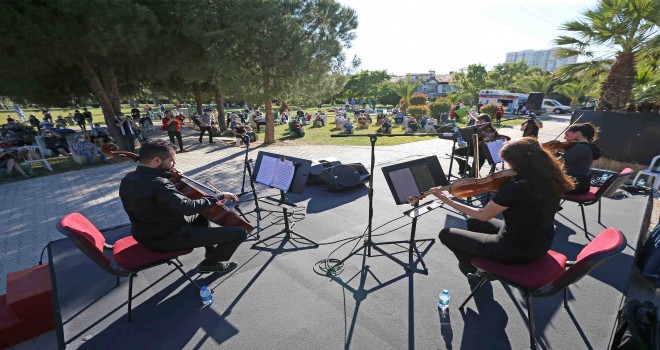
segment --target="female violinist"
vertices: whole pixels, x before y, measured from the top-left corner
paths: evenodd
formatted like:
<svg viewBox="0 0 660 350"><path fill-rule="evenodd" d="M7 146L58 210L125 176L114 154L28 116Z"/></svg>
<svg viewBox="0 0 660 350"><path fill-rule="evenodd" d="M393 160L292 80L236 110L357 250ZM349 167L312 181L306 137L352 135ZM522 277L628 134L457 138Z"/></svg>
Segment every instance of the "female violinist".
<svg viewBox="0 0 660 350"><path fill-rule="evenodd" d="M247 236L246 229L241 227L210 227L207 218L199 214L217 205L218 201L229 200L238 200L234 193L222 192L215 197L207 195L197 199L191 199L177 189L173 182L170 170L174 168L176 152L170 142L154 139L144 143L140 149L139 164L136 170L126 175L121 182L119 193L124 208L132 224L131 233L138 242L155 251L162 252L176 251L201 247L206 249L205 258L198 267L200 273L212 272L228 273L237 267L237 263L229 261L232 255Z"/></svg>
<svg viewBox="0 0 660 350"><path fill-rule="evenodd" d="M581 194L586 193L590 190L591 174L591 167L594 160L599 159L603 152L593 143L596 139L598 130L592 123L578 123L569 127L565 133L565 140L577 143L566 150L563 155L566 172L576 180L576 186L574 190L567 192L570 194Z"/></svg>
<svg viewBox="0 0 660 350"><path fill-rule="evenodd" d="M432 189L432 193L449 206L470 217L467 221L467 229L445 228L439 234L440 239L457 257L461 271L465 273L476 272L469 261L476 256L503 263L522 263L534 260L545 254L550 247L554 238L554 216L559 206L560 199L564 193L574 187L572 180L563 170L561 163L548 151L542 148L535 138L526 137L506 144L500 152L501 158L507 162L516 174L500 187L496 195L483 209L475 208L458 203L446 196L440 188ZM503 215L504 220L495 219L499 214Z"/></svg>

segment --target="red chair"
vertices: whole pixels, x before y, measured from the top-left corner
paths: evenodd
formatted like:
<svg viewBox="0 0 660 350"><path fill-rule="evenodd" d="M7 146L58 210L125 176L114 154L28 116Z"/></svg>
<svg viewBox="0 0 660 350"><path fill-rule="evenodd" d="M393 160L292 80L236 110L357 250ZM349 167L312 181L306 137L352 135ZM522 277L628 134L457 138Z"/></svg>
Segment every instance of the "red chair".
<svg viewBox="0 0 660 350"><path fill-rule="evenodd" d="M532 297L543 297L552 295L563 290L564 294L564 307L568 308L567 290L569 285L578 281L587 274L595 267L607 259L621 252L626 246L626 238L615 228L607 228L586 246L582 250L578 255L576 261L570 261L562 254L551 250L538 260L523 264L504 264L481 258L474 258L470 263L484 274L481 279L465 301L461 305L459 309L463 310L465 305L482 285L489 279L497 279L521 290L525 296L527 303L529 336L532 349L536 349L535 330L532 303Z"/></svg>
<svg viewBox="0 0 660 350"><path fill-rule="evenodd" d="M629 168L626 168L618 174L612 175L605 181L601 187L591 187L588 193L577 195L564 194L563 200L577 203L580 207L582 216L584 233L586 238L589 239L584 206L588 206L593 204L598 203L598 223L601 223L601 198L604 196L610 196L614 194L622 184L626 180L635 172Z"/></svg>
<svg viewBox="0 0 660 350"><path fill-rule="evenodd" d="M179 256L189 254L193 250L186 250L163 253L153 251L140 244L131 235L117 241L112 249L116 267L112 265L111 259L104 253L105 237L86 217L79 213L70 213L62 218L57 226L58 230L73 241L76 246L94 262L106 271L117 277L117 286L121 277L129 277L128 314L128 320L131 321L132 294L133 278L137 276L138 272L163 264L173 265L199 290L199 286L182 270L183 264L178 260Z"/></svg>

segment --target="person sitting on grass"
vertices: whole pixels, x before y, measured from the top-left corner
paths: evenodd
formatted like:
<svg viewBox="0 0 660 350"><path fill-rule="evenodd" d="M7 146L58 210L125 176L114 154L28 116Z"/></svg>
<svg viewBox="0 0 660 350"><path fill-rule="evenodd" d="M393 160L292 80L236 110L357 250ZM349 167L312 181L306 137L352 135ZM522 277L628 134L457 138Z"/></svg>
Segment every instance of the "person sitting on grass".
<svg viewBox="0 0 660 350"><path fill-rule="evenodd" d="M315 117L314 124L317 127L323 127L325 126L325 122L322 117L318 112Z"/></svg>
<svg viewBox="0 0 660 350"><path fill-rule="evenodd" d="M384 118L384 119L381 125L377 130L377 133L388 134L392 133L391 132L392 127L391 122L389 118Z"/></svg>
<svg viewBox="0 0 660 350"><path fill-rule="evenodd" d="M343 126L346 122L347 120L340 114L338 114L335 118L335 124L337 129L343 130Z"/></svg>
<svg viewBox="0 0 660 350"><path fill-rule="evenodd" d="M302 124L301 123L299 118L296 118L293 122L291 129L295 137L302 137L304 129Z"/></svg>
<svg viewBox="0 0 660 350"><path fill-rule="evenodd" d="M107 163L106 156L101 152L100 148L91 142L87 140L84 136L80 135L72 146L74 152L75 152L79 155L86 157L87 161L87 164L94 164L94 154L98 154L100 158L102 163Z"/></svg>
<svg viewBox="0 0 660 350"><path fill-rule="evenodd" d="M358 127L359 129L363 129L368 128L366 116L362 115L358 117Z"/></svg>
<svg viewBox="0 0 660 350"><path fill-rule="evenodd" d="M353 134L353 128L354 130L353 123L350 119L348 120L346 120L344 124L342 126L342 133L345 134Z"/></svg>
<svg viewBox="0 0 660 350"><path fill-rule="evenodd" d="M66 120L60 115L59 115L55 121L55 124L57 128L62 127L62 128L66 126L67 124Z"/></svg>
<svg viewBox="0 0 660 350"><path fill-rule="evenodd" d="M34 175L31 167L28 174L25 173L17 161L16 156L13 152L0 152L0 169L6 168L7 175L11 175L13 169L19 172L22 176L26 177L30 177Z"/></svg>
<svg viewBox="0 0 660 350"><path fill-rule="evenodd" d="M70 154L68 148L60 135L54 131L50 130L46 130L42 138L45 144L47 149L51 150L55 155L69 156Z"/></svg>
<svg viewBox="0 0 660 350"><path fill-rule="evenodd" d="M240 122L237 122L235 128L233 129L236 139L235 138L236 144L236 146L241 146L241 142L245 143L246 147L250 143L250 139L246 126Z"/></svg>

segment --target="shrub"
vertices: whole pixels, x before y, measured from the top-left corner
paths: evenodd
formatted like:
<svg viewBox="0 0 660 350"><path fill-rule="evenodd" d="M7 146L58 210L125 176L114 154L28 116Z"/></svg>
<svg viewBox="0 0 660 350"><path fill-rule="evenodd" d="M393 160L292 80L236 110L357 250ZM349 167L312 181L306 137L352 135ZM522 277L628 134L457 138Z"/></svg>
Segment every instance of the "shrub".
<svg viewBox="0 0 660 350"><path fill-rule="evenodd" d="M424 94L414 94L409 98L410 105L424 105L427 103L428 99L428 95Z"/></svg>
<svg viewBox="0 0 660 350"><path fill-rule="evenodd" d="M428 107L425 105L412 105L408 107L407 112L411 115L418 119L422 117L423 116L428 115L429 111Z"/></svg>
<svg viewBox="0 0 660 350"><path fill-rule="evenodd" d="M398 93L391 91L393 92L389 92L383 96L379 96L378 102L383 105L396 105L399 100L400 102L401 96L398 95Z"/></svg>
<svg viewBox="0 0 660 350"><path fill-rule="evenodd" d="M480 113L484 114L488 114L493 120L495 117L496 112L497 104L493 103L489 103L481 107L480 112Z"/></svg>
<svg viewBox="0 0 660 350"><path fill-rule="evenodd" d="M445 112L449 112L452 106L449 102L443 101L439 99L435 102L431 103L428 105L430 112L431 116L439 120L440 118L441 113Z"/></svg>

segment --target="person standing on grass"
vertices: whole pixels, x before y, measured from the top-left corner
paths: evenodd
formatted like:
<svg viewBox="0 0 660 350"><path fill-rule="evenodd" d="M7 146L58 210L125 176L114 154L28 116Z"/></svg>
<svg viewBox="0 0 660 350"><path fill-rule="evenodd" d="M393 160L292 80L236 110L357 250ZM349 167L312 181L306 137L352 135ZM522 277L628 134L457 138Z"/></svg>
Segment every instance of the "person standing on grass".
<svg viewBox="0 0 660 350"><path fill-rule="evenodd" d="M176 118L171 110L165 112L165 116L162 120L163 125L160 130L167 131L171 143L175 144L174 138L176 138L178 142L180 150L179 152L186 152L183 147L182 136L180 130L180 128L183 123L180 118Z"/></svg>
<svg viewBox="0 0 660 350"><path fill-rule="evenodd" d="M199 143L202 143L204 134L208 131L209 139L210 144L216 143L213 141L212 124L212 117L210 109L205 109L203 114L199 119L200 124L199 125L200 131L199 140L198 138Z"/></svg>
<svg viewBox="0 0 660 350"><path fill-rule="evenodd" d="M83 114L78 110L75 110L74 115L74 117L73 117L77 124L80 128L82 132L86 132L85 118Z"/></svg>

